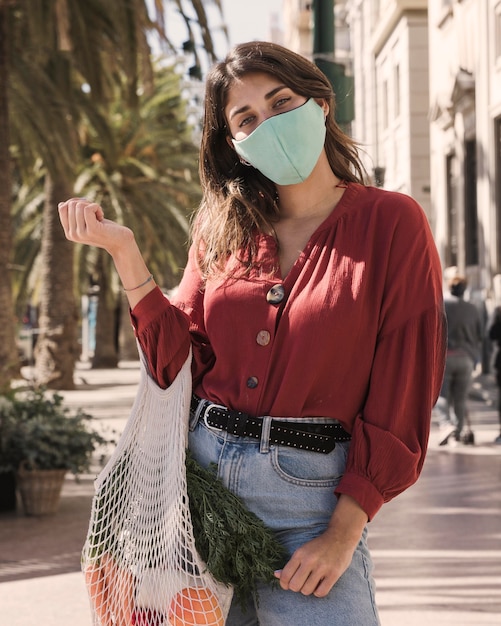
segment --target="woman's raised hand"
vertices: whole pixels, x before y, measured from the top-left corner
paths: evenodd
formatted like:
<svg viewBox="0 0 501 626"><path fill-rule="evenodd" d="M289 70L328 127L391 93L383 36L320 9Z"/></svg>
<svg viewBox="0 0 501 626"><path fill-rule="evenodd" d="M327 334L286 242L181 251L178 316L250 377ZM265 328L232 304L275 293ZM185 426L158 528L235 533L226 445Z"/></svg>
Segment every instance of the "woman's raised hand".
<svg viewBox="0 0 501 626"><path fill-rule="evenodd" d="M72 198L58 205L59 215L66 237L71 241L98 247L106 250L112 257L119 276L126 291L131 309L150 291L155 288L155 283L146 265L138 247L133 233L130 229L105 218L104 213L100 205L81 198Z"/></svg>
<svg viewBox="0 0 501 626"><path fill-rule="evenodd" d="M103 210L100 205L82 198L72 198L64 202L59 203L58 207L60 219L66 236L70 241L81 243L102 248L108 251L112 256L124 246L129 245L134 239L132 231L128 228L105 218Z"/></svg>

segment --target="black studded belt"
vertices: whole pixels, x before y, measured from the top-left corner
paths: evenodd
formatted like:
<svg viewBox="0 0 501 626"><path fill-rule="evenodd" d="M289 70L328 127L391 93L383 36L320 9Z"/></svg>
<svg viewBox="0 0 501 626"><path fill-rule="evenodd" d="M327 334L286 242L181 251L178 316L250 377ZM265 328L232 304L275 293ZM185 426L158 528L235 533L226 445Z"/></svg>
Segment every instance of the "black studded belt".
<svg viewBox="0 0 501 626"><path fill-rule="evenodd" d="M337 421L330 424L317 424L305 421L305 423L293 422L275 419L271 419L269 434L269 443L288 446L327 454L333 450L337 442L345 442L351 440L351 436ZM200 398L193 394L191 404L191 411L211 427L223 430L233 435L244 436L261 439L265 420L261 417L253 417L243 412L235 411Z"/></svg>

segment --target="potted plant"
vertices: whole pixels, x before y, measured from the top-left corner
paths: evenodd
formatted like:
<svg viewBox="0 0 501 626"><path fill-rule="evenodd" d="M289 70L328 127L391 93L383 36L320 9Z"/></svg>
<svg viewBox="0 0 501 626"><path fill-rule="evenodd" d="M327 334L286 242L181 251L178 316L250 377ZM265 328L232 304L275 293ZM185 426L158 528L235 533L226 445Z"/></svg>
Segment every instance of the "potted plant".
<svg viewBox="0 0 501 626"><path fill-rule="evenodd" d="M63 405L63 397L57 393L49 395L42 388L33 388L26 391L14 391L8 395L0 397L0 468L6 471L10 470L15 472L17 485L26 514L31 515L54 514L58 509L61 491L65 476L68 471L76 475L89 469L93 453L97 448L111 442L98 432L88 427L88 422L93 418L79 409L73 413Z"/></svg>

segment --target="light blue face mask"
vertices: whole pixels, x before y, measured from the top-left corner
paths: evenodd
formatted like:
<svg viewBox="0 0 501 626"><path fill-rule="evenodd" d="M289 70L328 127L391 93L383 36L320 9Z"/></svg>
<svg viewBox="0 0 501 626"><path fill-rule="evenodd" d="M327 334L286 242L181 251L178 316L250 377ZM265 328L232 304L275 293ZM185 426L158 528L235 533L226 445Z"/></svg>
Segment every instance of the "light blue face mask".
<svg viewBox="0 0 501 626"><path fill-rule="evenodd" d="M324 113L322 108L311 98L304 104L290 111L276 115L262 122L250 135L239 141L232 139L233 145L238 155L244 159L268 178L279 185L290 185L300 183L307 179L315 167L324 146L326 131Z"/></svg>

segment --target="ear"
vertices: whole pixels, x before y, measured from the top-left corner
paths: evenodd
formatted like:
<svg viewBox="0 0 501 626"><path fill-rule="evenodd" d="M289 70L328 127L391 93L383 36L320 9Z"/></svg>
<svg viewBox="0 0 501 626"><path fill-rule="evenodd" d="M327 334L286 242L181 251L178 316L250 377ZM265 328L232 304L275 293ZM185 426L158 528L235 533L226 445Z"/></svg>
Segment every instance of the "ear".
<svg viewBox="0 0 501 626"><path fill-rule="evenodd" d="M250 163L238 155L232 142L232 137L228 135L226 135L226 140L231 149L234 151L238 158L241 164L245 165L246 166L252 166L251 163Z"/></svg>
<svg viewBox="0 0 501 626"><path fill-rule="evenodd" d="M327 118L330 109L329 106L328 102L324 99L314 99L317 103L322 109L324 114L324 118Z"/></svg>

